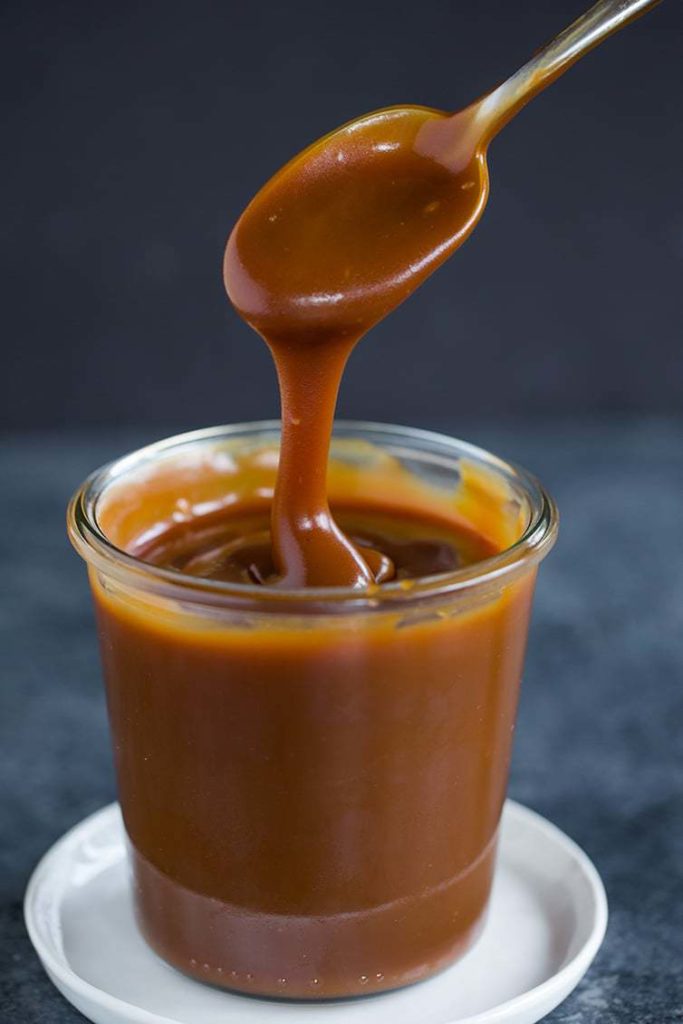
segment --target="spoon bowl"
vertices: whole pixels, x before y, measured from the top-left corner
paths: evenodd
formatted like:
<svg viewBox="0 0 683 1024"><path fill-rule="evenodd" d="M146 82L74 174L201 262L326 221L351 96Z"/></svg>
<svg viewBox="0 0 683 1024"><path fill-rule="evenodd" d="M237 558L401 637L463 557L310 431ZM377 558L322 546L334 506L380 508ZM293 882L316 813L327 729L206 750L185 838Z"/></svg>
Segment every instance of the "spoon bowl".
<svg viewBox="0 0 683 1024"><path fill-rule="evenodd" d="M225 259L225 282L230 298L244 319L269 338L281 338L283 331L302 344L325 333L357 338L396 307L464 241L482 215L488 194L488 175L484 154L470 151L456 169L441 159L439 141L444 131L453 146L453 118L447 113L419 106L398 106L370 113L345 125L311 145L277 173L248 206L229 238Z"/></svg>

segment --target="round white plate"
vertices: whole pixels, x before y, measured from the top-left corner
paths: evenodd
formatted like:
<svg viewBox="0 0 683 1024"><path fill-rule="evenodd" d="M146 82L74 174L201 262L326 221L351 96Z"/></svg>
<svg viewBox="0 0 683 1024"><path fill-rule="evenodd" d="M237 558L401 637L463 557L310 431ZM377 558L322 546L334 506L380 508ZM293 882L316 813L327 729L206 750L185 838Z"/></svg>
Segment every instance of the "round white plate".
<svg viewBox="0 0 683 1024"><path fill-rule="evenodd" d="M316 1003L270 1001L228 993L197 983L170 968L150 951L139 933L133 915L121 818L117 805L108 806L75 826L45 855L32 876L25 899L25 917L30 937L50 978L67 999L95 1024L336 1024L507 1024L534 1024L558 1005L580 981L602 942L607 922L607 897L596 869L578 846L543 817L509 800L504 811L496 877L488 922L478 943L463 959L437 977L401 991L347 1001Z"/></svg>

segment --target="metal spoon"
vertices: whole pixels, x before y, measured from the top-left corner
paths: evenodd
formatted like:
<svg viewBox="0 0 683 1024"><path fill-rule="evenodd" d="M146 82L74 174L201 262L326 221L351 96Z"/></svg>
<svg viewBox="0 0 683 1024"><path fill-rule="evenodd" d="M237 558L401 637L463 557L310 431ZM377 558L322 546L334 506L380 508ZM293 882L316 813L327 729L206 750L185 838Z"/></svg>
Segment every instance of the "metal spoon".
<svg viewBox="0 0 683 1024"><path fill-rule="evenodd" d="M401 302L464 241L481 217L488 195L487 146L499 130L530 100L603 39L656 5L660 0L601 0L539 51L509 79L455 115L419 106L392 107L360 117L314 143L279 171L255 197L236 224L226 247L224 277L228 294L241 315L272 343L279 337L296 335L299 344L309 336L319 338L321 329L358 337Z"/></svg>
<svg viewBox="0 0 683 1024"><path fill-rule="evenodd" d="M655 4L656 0L602 0L551 42L510 79L464 110L452 115L422 107L395 107L359 118L313 144L284 167L255 197L238 221L225 249L224 278L228 294L241 315L264 337L274 356L280 384L283 429L279 473L273 506L272 527L274 561L281 581L290 586L340 585L365 586L377 575L337 527L328 505L326 487L327 457L336 397L346 359L360 337L402 301L464 241L481 217L488 194L487 146L495 134L527 102L603 38ZM396 368L386 363L387 387Z"/></svg>

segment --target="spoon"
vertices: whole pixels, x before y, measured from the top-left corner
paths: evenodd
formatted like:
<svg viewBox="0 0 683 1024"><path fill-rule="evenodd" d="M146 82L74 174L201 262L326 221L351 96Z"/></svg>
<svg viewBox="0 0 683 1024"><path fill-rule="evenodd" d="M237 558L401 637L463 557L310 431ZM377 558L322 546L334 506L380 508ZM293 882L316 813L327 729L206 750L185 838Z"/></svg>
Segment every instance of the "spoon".
<svg viewBox="0 0 683 1024"><path fill-rule="evenodd" d="M262 335L273 353L279 378L282 408L281 460L272 512L273 556L280 580L288 586L344 585L365 586L376 578L372 558L356 550L335 524L326 499L326 467L337 392L347 358L360 337L401 302L467 238L482 215L488 195L487 147L495 135L526 103L606 37L655 5L660 0L600 0L504 83L455 115L419 106L397 106L362 116L317 141L289 162L258 193L238 220L225 248L224 279L229 296L241 316Z"/></svg>
<svg viewBox="0 0 683 1024"><path fill-rule="evenodd" d="M463 242L483 213L488 194L487 147L499 130L527 103L606 37L655 6L661 0L601 0L541 49L516 74L455 115L419 106L394 106L359 117L312 144L277 173L248 206L229 239L225 262L225 283L230 298L242 316L258 330L277 336L282 332L304 338L310 325L316 335L323 324L332 330L347 327L346 333L360 334L398 304Z"/></svg>

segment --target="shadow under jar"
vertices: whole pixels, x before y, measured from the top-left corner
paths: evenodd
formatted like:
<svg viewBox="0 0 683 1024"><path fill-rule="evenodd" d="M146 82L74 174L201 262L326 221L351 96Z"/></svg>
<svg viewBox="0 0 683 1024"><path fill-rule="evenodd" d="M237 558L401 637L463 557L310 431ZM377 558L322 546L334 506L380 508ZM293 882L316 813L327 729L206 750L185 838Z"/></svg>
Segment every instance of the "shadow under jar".
<svg viewBox="0 0 683 1024"><path fill-rule="evenodd" d="M151 445L94 473L73 498L69 512L70 537L87 562L96 609L121 805L130 848L136 911L141 930L154 950L176 968L203 981L258 995L312 999L369 994L423 980L453 962L469 948L482 928L492 881L498 827L506 789L519 686L537 565L555 541L557 517L553 502L530 475L465 442L407 428L341 422L335 429L328 482L331 508L351 500L367 509L466 525L485 536L494 553L480 561L426 578L391 582L364 592L334 588L297 591L197 577L143 562L130 552L176 523L240 502L269 509L277 464L278 424L257 423L203 430Z"/></svg>

